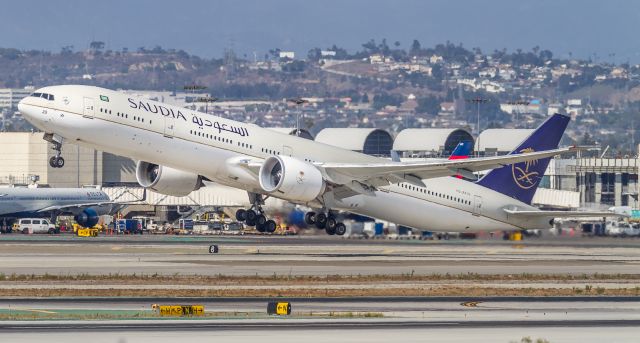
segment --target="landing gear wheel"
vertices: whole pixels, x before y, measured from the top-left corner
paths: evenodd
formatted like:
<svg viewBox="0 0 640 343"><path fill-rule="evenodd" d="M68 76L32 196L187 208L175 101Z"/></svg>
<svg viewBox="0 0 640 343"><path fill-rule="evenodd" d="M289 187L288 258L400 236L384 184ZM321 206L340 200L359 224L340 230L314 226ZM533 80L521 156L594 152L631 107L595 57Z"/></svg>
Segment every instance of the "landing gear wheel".
<svg viewBox="0 0 640 343"><path fill-rule="evenodd" d="M267 230L266 229L265 225L263 225L257 224L256 226L256 230L259 232L263 233Z"/></svg>
<svg viewBox="0 0 640 343"><path fill-rule="evenodd" d="M237 222L238 221L244 221L246 218L246 210L244 209L238 209L235 214Z"/></svg>
<svg viewBox="0 0 640 343"><path fill-rule="evenodd" d="M275 221L271 220L267 220L264 225L265 231L269 233L272 233L276 231L277 225Z"/></svg>
<svg viewBox="0 0 640 343"><path fill-rule="evenodd" d="M304 220L307 225L314 225L316 222L316 213L314 212L307 212L305 215Z"/></svg>
<svg viewBox="0 0 640 343"><path fill-rule="evenodd" d="M65 163L64 158L63 158L59 156L54 156L50 158L49 163L51 167L56 168L61 168L63 167Z"/></svg>
<svg viewBox="0 0 640 343"><path fill-rule="evenodd" d="M254 219L251 219L247 218L245 222L247 226L248 226L252 227L256 225L255 217Z"/></svg>
<svg viewBox="0 0 640 343"><path fill-rule="evenodd" d="M325 229L326 233L329 235L334 235L336 234L336 230L335 226L332 228L331 229L328 225Z"/></svg>
<svg viewBox="0 0 640 343"><path fill-rule="evenodd" d="M341 223L337 223L335 227L335 234L341 236L343 236L346 232L346 228L345 224Z"/></svg>
<svg viewBox="0 0 640 343"><path fill-rule="evenodd" d="M245 212L245 219L248 223L250 221L255 223L256 218L258 215L255 211L250 209Z"/></svg>
<svg viewBox="0 0 640 343"><path fill-rule="evenodd" d="M337 223L336 219L332 216L329 216L326 222L326 228L331 230L335 231L335 230Z"/></svg>
<svg viewBox="0 0 640 343"><path fill-rule="evenodd" d="M317 213L315 220L315 224L318 229L324 229L326 225L327 221L327 215L323 213L319 213L318 215Z"/></svg>
<svg viewBox="0 0 640 343"><path fill-rule="evenodd" d="M267 221L266 217L264 215L260 214L256 216L255 222L256 220L256 225L260 226L264 226Z"/></svg>

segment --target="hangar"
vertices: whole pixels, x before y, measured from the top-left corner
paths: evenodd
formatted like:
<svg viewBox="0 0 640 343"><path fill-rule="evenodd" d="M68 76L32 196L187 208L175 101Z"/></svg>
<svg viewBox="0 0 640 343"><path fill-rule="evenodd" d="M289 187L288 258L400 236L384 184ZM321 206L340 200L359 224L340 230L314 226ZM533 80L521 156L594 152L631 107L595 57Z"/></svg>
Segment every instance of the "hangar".
<svg viewBox="0 0 640 343"><path fill-rule="evenodd" d="M267 128L270 130L286 134L295 136L296 134L296 128ZM308 130L304 129L299 129L300 133L299 134L300 137L311 140L315 140L313 136Z"/></svg>
<svg viewBox="0 0 640 343"><path fill-rule="evenodd" d="M415 129L406 129L401 131L397 136L393 145L393 149L398 152L404 157L412 157L416 158L448 156L461 141L469 141L474 142L474 138L467 130L461 129L429 128L417 128Z"/></svg>
<svg viewBox="0 0 640 343"><path fill-rule="evenodd" d="M481 156L486 156L505 155L512 151L531 134L533 133L534 129L486 129L480 133L476 143L477 151L479 151Z"/></svg>
<svg viewBox="0 0 640 343"><path fill-rule="evenodd" d="M393 138L390 133L384 130L371 128L325 128L318 133L315 140L322 143L370 155L381 157L389 157L393 148Z"/></svg>

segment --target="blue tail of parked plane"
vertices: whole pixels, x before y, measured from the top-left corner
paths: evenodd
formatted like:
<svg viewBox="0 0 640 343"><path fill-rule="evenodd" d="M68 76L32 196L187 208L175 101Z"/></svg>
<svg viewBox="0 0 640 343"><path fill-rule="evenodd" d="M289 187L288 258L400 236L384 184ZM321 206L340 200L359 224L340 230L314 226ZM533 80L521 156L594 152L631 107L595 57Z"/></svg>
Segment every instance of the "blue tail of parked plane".
<svg viewBox="0 0 640 343"><path fill-rule="evenodd" d="M532 199L549 163L550 158L542 159L508 165L492 170L476 183L493 190L517 199L525 203L530 204ZM554 114L543 123L526 139L517 148L510 153L513 154L556 149L570 120L567 116L559 114Z"/></svg>
<svg viewBox="0 0 640 343"><path fill-rule="evenodd" d="M472 142L470 141L463 141L459 143L458 144L454 150L449 158L449 160L465 159L468 158L471 152L472 146Z"/></svg>

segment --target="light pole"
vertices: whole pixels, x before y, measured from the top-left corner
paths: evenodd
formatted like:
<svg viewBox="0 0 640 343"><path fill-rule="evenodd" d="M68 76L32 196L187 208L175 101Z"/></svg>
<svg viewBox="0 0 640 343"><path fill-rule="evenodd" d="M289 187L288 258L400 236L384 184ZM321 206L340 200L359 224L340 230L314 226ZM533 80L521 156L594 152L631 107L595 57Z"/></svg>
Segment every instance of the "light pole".
<svg viewBox="0 0 640 343"><path fill-rule="evenodd" d="M205 113L209 114L208 113L208 104L211 103L218 101L220 99L213 97L201 97L196 100L199 102L204 102L205 104Z"/></svg>
<svg viewBox="0 0 640 343"><path fill-rule="evenodd" d="M472 103L476 104L477 110L477 118L476 129L477 133L476 144L477 148L476 149L476 156L480 155L479 154L479 148L480 126L480 104L489 102L489 98L483 98L479 96L475 97L470 99L466 99L466 102Z"/></svg>

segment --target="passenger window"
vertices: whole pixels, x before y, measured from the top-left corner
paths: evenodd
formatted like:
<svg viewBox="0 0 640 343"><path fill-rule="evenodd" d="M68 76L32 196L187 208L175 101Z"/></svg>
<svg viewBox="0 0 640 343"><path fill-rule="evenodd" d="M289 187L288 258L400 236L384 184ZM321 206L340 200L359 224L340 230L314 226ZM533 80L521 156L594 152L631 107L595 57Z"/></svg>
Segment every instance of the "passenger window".
<svg viewBox="0 0 640 343"><path fill-rule="evenodd" d="M33 224L40 224L40 220L33 220Z"/></svg>
<svg viewBox="0 0 640 343"><path fill-rule="evenodd" d="M22 220L21 223L24 224L31 224L31 220Z"/></svg>

